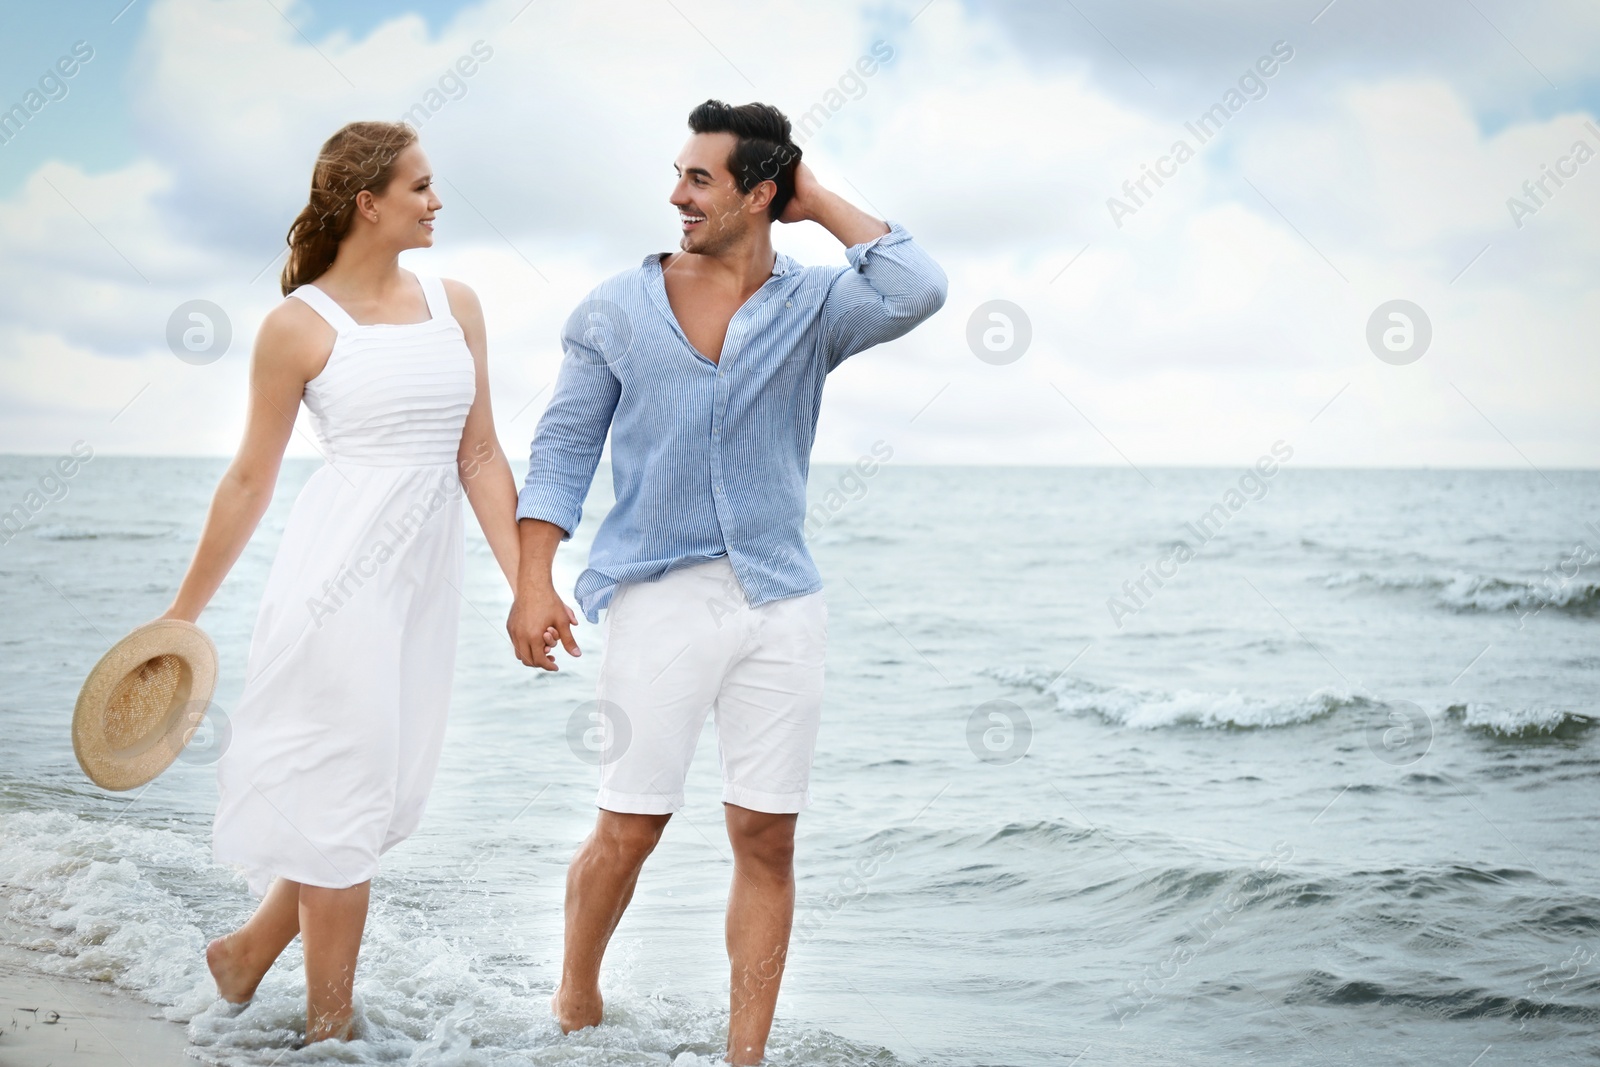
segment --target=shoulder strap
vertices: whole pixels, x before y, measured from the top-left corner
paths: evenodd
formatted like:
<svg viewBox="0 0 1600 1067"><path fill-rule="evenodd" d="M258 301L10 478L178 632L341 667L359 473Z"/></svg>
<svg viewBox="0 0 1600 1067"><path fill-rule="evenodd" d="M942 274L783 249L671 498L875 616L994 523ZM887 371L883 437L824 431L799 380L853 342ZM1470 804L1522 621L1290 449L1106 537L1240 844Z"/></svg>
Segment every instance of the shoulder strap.
<svg viewBox="0 0 1600 1067"><path fill-rule="evenodd" d="M447 295L440 277L428 275L418 275L425 296L431 319L439 321L451 320L452 316Z"/></svg>
<svg viewBox="0 0 1600 1067"><path fill-rule="evenodd" d="M313 284L307 283L292 291L289 296L299 299L308 305L327 321L340 335L357 328L358 324L329 296Z"/></svg>

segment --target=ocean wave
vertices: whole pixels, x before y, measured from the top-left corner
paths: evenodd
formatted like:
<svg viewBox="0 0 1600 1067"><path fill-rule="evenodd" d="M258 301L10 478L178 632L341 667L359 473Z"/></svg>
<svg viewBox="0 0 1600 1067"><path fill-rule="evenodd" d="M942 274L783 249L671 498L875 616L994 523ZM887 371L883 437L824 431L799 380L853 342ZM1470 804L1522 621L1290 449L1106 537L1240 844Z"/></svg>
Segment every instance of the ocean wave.
<svg viewBox="0 0 1600 1067"><path fill-rule="evenodd" d="M1384 702L1337 687L1322 687L1301 698L1246 695L1235 689L1222 693L1180 689L1171 692L1133 686L1106 686L1076 677L1059 677L1029 668L993 668L982 672L1006 685L1033 689L1052 697L1058 711L1069 713L1089 712L1114 725L1146 730L1186 725L1222 729L1259 729L1301 725L1347 709L1358 714L1383 709ZM1600 720L1596 712L1541 704L1507 706L1484 702L1469 702L1453 704L1433 703L1428 709L1435 722L1451 718L1469 730L1503 739L1524 740L1539 738L1573 739L1583 735Z"/></svg>
<svg viewBox="0 0 1600 1067"><path fill-rule="evenodd" d="M1180 689L1172 692L1132 686L1104 686L1068 675L1047 681L1040 672L1014 669L997 669L986 672L1004 683L1037 689L1053 698L1058 710L1069 713L1090 712L1113 724L1148 730L1185 724L1209 728L1259 729L1303 724L1345 709L1374 708L1375 702L1339 687L1322 687L1303 697L1268 697L1243 694L1237 688L1221 693Z"/></svg>
<svg viewBox="0 0 1600 1067"><path fill-rule="evenodd" d="M695 1065L719 1062L727 1021L723 1002L699 1004L660 989L635 989L626 974L607 980L606 1026L562 1037L548 1013L553 976L529 958L482 949L466 937L444 935L432 919L433 898L417 901L375 887L356 984L356 1039L337 1047L290 1052L304 1028L303 959L298 941L287 949L249 1004L241 1008L218 1001L203 955L206 940L241 923L255 906L238 877L213 864L202 835L50 812L7 812L0 821L0 913L38 968L57 975L111 983L161 1007L164 1018L187 1023L192 1057L219 1067L286 1067L294 1063L505 1065L555 1061L579 1067L632 1063ZM831 1067L895 1067L902 1062L887 1049L846 1039L824 1030L795 1028L780 1018L769 1041L767 1063Z"/></svg>
<svg viewBox="0 0 1600 1067"><path fill-rule="evenodd" d="M1037 820L1029 823L1009 822L997 829L982 831L974 842L971 836L963 834L953 838L945 844L968 846L975 844L980 849L1002 842L1027 848L1063 848L1080 843L1096 832L1091 828L1049 820Z"/></svg>
<svg viewBox="0 0 1600 1067"><path fill-rule="evenodd" d="M1358 586L1387 591L1420 591L1432 593L1440 606L1459 612L1493 612L1514 610L1523 613L1548 608L1572 614L1591 615L1600 612L1600 581L1533 581L1462 572L1381 574L1368 571L1346 571L1322 577L1326 588Z"/></svg>
<svg viewBox="0 0 1600 1067"><path fill-rule="evenodd" d="M810 537L809 543L818 545L835 546L895 546L904 541L902 537L873 528L854 528L846 526L825 526Z"/></svg>
<svg viewBox="0 0 1600 1067"><path fill-rule="evenodd" d="M202 960L205 941L191 908L163 884L187 877L209 890L225 889L204 851L180 835L123 824L99 823L60 813L8 812L0 829L0 867L7 875L0 892L9 916L35 932L22 942L47 969L65 976L114 983L166 1008L166 1018L182 1021L206 1007L215 996Z"/></svg>
<svg viewBox="0 0 1600 1067"><path fill-rule="evenodd" d="M1536 1018L1542 1021L1592 1024L1600 1021L1600 1013L1592 1005L1530 998L1524 995L1509 995L1458 981L1439 981L1431 988L1409 988L1393 981L1345 978L1322 970L1313 970L1300 980L1284 999L1287 1004L1296 1005L1308 1002L1360 1009L1379 1005L1420 1015L1449 1019L1474 1020L1503 1015L1511 1021Z"/></svg>
<svg viewBox="0 0 1600 1067"><path fill-rule="evenodd" d="M93 528L81 526L46 523L32 528L31 533L34 538L45 541L66 542L105 540L110 541L139 541L169 539L175 536L175 528L170 526L139 528Z"/></svg>
<svg viewBox="0 0 1600 1067"><path fill-rule="evenodd" d="M1446 706L1445 714L1459 719L1467 728L1508 738L1523 738L1546 735L1563 738L1573 737L1592 727L1597 719L1594 715L1565 708L1543 705L1512 707L1470 702Z"/></svg>
<svg viewBox="0 0 1600 1067"><path fill-rule="evenodd" d="M1245 889L1273 906L1305 907L1336 902L1336 896L1319 882L1275 868L1294 854L1284 841L1245 852L1231 844L1164 829L1122 826L1098 813L1096 826L1069 817L902 829L884 832L895 848L894 869L914 867L926 873L892 888L903 907L1003 909L1023 913L1035 908L1062 909L1096 917L1094 921L1146 930L1152 921L1185 914L1199 901ZM1072 854L1076 877L1063 879L1056 870L1033 863L1035 857Z"/></svg>

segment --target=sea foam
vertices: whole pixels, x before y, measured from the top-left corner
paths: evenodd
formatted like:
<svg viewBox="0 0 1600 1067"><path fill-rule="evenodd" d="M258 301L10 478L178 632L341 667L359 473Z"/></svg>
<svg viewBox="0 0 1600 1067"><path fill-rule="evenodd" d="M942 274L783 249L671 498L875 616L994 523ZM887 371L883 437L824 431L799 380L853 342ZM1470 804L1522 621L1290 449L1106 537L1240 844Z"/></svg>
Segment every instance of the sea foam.
<svg viewBox="0 0 1600 1067"><path fill-rule="evenodd" d="M1366 571L1347 571L1322 577L1326 588L1362 587L1385 591L1420 591L1432 593L1441 607L1460 612L1535 611L1545 608L1576 614L1592 614L1600 609L1600 582L1573 579L1569 580L1535 581L1458 571L1449 572L1383 574Z"/></svg>
<svg viewBox="0 0 1600 1067"><path fill-rule="evenodd" d="M548 1012L553 975L520 951L510 956L438 927L433 913L443 901L409 899L406 884L376 882L357 975L355 1041L286 1054L304 1032L304 965L298 941L290 945L247 1006L220 1002L204 961L205 942L242 922L255 905L239 877L213 864L203 833L192 829L139 827L128 820L91 819L64 812L10 812L0 819L0 904L16 943L33 950L36 967L53 974L114 984L156 1005L167 1019L187 1023L192 1055L203 1062L228 1067L288 1067L290 1063L421 1064L467 1067L556 1062L582 1067L627 1063L687 1064L717 1060L727 1031L725 1003L697 1004L658 989L636 990L626 972L606 978L606 1026L562 1036ZM820 1030L795 1027L780 1019L768 1045L771 1064L895 1066L899 1061L887 1050ZM547 957L560 946L540 946Z"/></svg>
<svg viewBox="0 0 1600 1067"><path fill-rule="evenodd" d="M1124 685L1106 686L1068 675L1049 680L1039 672L1001 669L987 672L1005 683L1033 688L1051 696L1059 710L1070 713L1090 712L1116 725L1148 730L1179 725L1248 729L1290 726L1308 722L1344 709L1373 707L1375 702L1338 687L1322 687L1302 697L1270 697L1245 694L1234 688L1225 693L1180 689L1172 691Z"/></svg>

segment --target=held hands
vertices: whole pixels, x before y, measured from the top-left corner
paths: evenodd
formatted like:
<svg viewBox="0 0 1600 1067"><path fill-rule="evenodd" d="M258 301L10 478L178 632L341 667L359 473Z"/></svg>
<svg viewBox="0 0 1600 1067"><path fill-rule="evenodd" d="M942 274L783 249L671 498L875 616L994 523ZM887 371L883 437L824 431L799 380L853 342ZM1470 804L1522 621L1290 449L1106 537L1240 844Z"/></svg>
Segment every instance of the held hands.
<svg viewBox="0 0 1600 1067"><path fill-rule="evenodd" d="M572 628L578 625L578 618L571 608L562 601L552 588L546 587L531 593L525 593L515 599L507 621L507 629L517 659L525 665L552 671L559 671L552 654L555 645L561 644L572 657L581 656L581 651L572 634Z"/></svg>

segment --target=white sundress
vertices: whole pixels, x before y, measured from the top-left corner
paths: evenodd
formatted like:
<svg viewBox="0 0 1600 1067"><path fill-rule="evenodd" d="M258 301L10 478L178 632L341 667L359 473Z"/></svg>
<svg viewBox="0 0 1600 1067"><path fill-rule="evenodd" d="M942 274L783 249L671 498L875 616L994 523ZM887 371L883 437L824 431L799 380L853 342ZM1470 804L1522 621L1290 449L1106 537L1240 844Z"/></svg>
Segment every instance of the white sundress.
<svg viewBox="0 0 1600 1067"><path fill-rule="evenodd" d="M218 762L219 799L213 834L214 859L243 870L254 894L263 895L275 876L331 889L353 886L374 876L380 855L417 828L437 766L448 710L457 639L463 564L462 489L456 463L464 422L475 395L475 364L438 278L420 278L431 318L423 323L359 325L319 288L305 284L289 294L314 308L338 333L326 366L303 391L327 463L312 475L295 501L268 579L251 642L244 692L230 717L231 737Z"/></svg>

